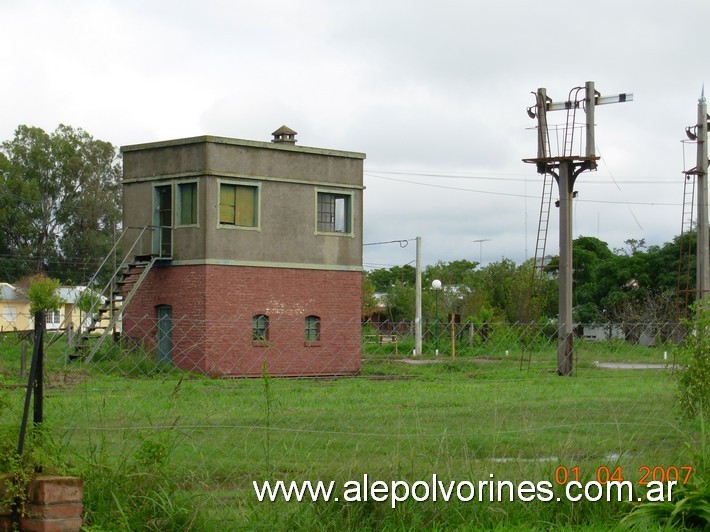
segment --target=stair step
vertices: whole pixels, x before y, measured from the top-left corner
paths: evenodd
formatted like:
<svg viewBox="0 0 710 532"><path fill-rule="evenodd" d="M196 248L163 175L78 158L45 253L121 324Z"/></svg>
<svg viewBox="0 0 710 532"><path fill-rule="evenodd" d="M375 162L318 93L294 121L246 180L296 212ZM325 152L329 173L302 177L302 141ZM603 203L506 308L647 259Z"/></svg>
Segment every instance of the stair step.
<svg viewBox="0 0 710 532"><path fill-rule="evenodd" d="M150 227L145 226L132 244L128 242L129 248L127 262L122 262L118 268L113 270L113 277L110 284L104 287L102 294L103 299L97 310L93 312L89 325L80 340L76 340L76 353L77 357L82 353L86 363L90 362L107 336L115 334L116 325L120 323L121 315L159 257L157 254L141 252L134 254L139 244Z"/></svg>

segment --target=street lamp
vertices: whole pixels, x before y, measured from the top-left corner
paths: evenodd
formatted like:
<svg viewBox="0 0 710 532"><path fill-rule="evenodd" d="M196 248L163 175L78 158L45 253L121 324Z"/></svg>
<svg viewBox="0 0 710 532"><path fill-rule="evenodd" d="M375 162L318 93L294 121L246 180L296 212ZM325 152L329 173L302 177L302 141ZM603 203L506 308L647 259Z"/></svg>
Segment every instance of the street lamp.
<svg viewBox="0 0 710 532"><path fill-rule="evenodd" d="M435 293L435 350L436 356L440 355L439 354L439 329L438 306L438 294L442 288L442 284L440 280L436 279L432 281L431 286Z"/></svg>

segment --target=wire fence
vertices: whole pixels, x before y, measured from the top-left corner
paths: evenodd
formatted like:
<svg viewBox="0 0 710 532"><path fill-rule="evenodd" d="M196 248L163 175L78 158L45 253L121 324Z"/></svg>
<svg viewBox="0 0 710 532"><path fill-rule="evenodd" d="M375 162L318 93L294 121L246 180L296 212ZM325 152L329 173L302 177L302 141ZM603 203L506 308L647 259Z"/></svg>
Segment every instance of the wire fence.
<svg viewBox="0 0 710 532"><path fill-rule="evenodd" d="M47 428L76 468L99 462L119 464L145 457L146 442L165 453L173 479L220 523L234 525L254 498L251 482L269 479L340 479L366 475L381 478L421 478L434 473L454 479L493 470L510 478L551 477L558 467L581 467L592 477L602 467L621 466L638 476L644 466L681 464L698 433L679 422L675 404L677 372L682 368L684 328L677 324L601 324L576 327L573 377L557 376L557 332L554 325L540 326L500 323L461 324L432 321L423 324L423 353L416 353L413 323L308 322L304 317L281 315L264 320L255 316L202 322L171 316L169 324L148 316L123 323L122 335L109 338L88 362L84 350L63 337L52 342L45 355L45 417ZM6 399L0 422L6 431L19 426L23 394L22 337L7 333L0 338L0 385Z"/></svg>

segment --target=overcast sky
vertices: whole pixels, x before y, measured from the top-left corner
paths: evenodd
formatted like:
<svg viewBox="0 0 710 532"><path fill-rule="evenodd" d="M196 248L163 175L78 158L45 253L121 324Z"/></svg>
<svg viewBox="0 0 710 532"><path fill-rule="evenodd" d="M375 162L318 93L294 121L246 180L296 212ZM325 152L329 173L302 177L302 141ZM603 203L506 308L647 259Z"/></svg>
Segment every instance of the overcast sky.
<svg viewBox="0 0 710 532"><path fill-rule="evenodd" d="M63 122L117 146L206 134L267 141L282 123L297 131L299 145L365 152L365 243L397 241L422 236L424 264L465 259L488 263L506 257L518 262L534 256L543 177L521 159L536 156L535 122L525 112L535 101L531 92L543 86L554 101L565 101L571 89L593 80L602 96L633 92L633 102L596 108L598 171L583 173L576 182L574 235L595 236L618 248L630 237L661 245L680 233L684 171L695 164L695 145L683 144L685 126L696 124L698 99L704 82L710 83L710 2L706 0L598 0L592 3L573 0L422 1L418 0L297 1L189 0L0 0L0 80L0 140L9 140L20 123L52 131ZM413 243L365 246L365 268L400 266L416 259ZM557 254L558 213L553 207L547 252ZM564 123L564 113L552 113L550 124Z"/></svg>

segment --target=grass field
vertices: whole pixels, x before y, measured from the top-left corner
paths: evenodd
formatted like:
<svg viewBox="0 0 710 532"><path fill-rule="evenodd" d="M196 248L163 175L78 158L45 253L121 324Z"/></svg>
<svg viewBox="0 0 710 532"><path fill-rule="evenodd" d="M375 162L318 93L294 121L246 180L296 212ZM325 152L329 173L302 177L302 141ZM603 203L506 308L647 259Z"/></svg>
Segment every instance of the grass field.
<svg viewBox="0 0 710 532"><path fill-rule="evenodd" d="M106 479L112 477L115 490L130 478L141 483L147 470L169 481L160 501L167 512L188 512L181 525L156 522L154 529L189 528L210 530L315 528L320 529L486 528L537 529L584 527L591 529L612 528L630 507L622 503L514 502L406 502L393 509L386 503L258 503L251 485L254 480L334 480L341 485L350 479L427 480L434 474L448 481L500 479L515 481L555 481L559 466L579 472L580 480L595 480L599 471L622 470L624 479L638 482L645 467L691 466L701 437L699 424L680 423L675 408L675 378L670 370L613 371L596 368L593 361L663 362L664 348L629 350L627 355L598 343L579 343L576 378L555 376L555 350L547 345L533 353L529 369L520 370L519 353L496 348L476 355L462 350L454 361L450 356L428 357L430 363L411 364L403 360L408 350L404 341L393 355L394 346L366 348L361 377L328 379L211 379L153 365L144 355L125 355L119 360L100 360L88 367L65 367L59 347L48 353L45 423L67 468L85 477L87 516L96 528L129 511L107 493ZM19 424L24 396L19 375L19 348L16 339L5 336L0 344L0 384L7 406L0 414L0 424L11 432ZM152 494L160 493L160 484L154 484Z"/></svg>

